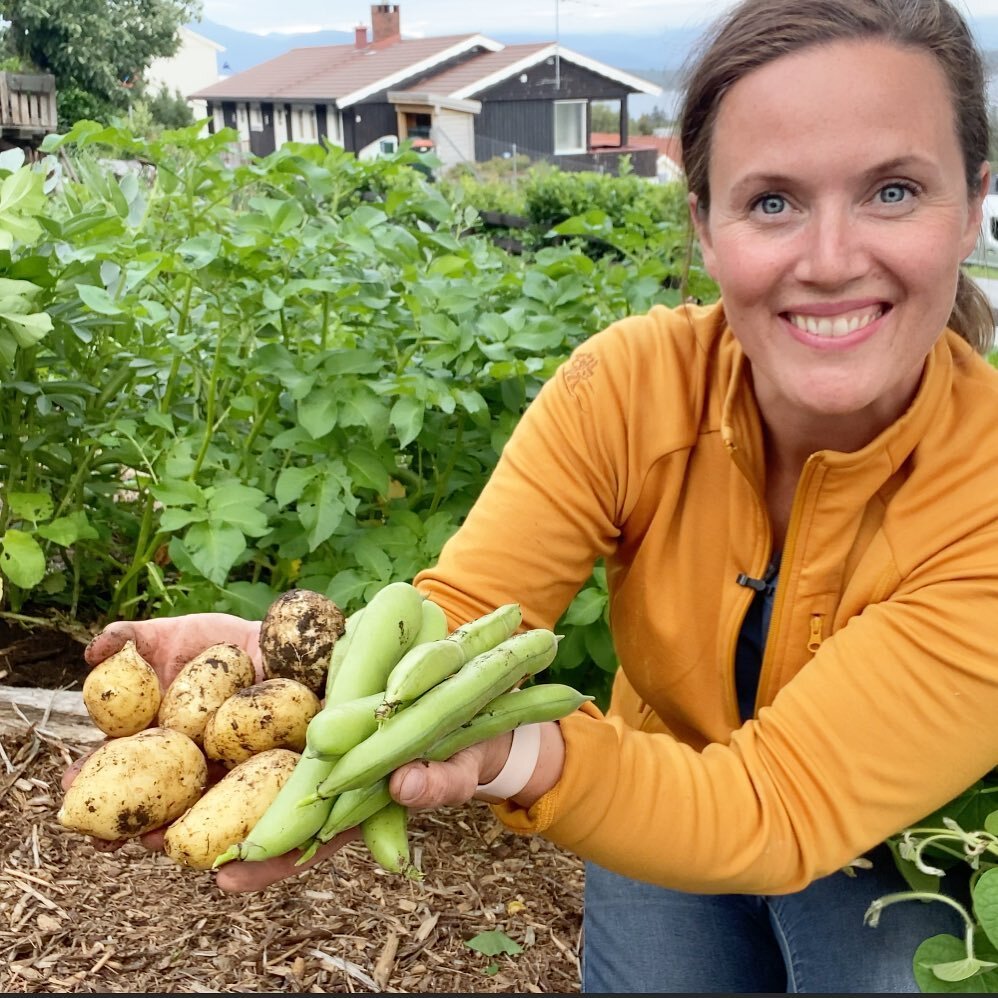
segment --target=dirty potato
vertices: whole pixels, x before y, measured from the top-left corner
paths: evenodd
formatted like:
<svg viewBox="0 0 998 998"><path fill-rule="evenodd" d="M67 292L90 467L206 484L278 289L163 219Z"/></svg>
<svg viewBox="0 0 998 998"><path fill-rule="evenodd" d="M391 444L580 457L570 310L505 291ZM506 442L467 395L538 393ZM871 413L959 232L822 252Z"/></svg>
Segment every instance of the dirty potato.
<svg viewBox="0 0 998 998"><path fill-rule="evenodd" d="M234 644L219 643L209 647L187 662L163 695L158 714L158 725L180 731L200 745L208 718L230 697L240 690L252 686L256 679L254 663L246 652Z"/></svg>
<svg viewBox="0 0 998 998"><path fill-rule="evenodd" d="M65 827L108 841L131 838L160 827L179 817L201 797L207 782L207 765L204 755L195 743L183 733L153 726L132 735L115 738L98 747L86 760L64 797L56 819Z"/></svg>
<svg viewBox="0 0 998 998"><path fill-rule="evenodd" d="M230 769L257 753L274 748L285 748L299 753L303 751L308 723L321 707L318 697L300 682L279 677L261 681L236 693L222 704L209 719L205 727L203 743L206 756L221 762Z"/></svg>
<svg viewBox="0 0 998 998"><path fill-rule="evenodd" d="M319 696L324 691L327 670L334 645L345 629L344 615L336 603L319 593L304 589L295 589L284 594L271 604L262 622L259 641L265 678L285 677L301 683Z"/></svg>
<svg viewBox="0 0 998 998"><path fill-rule="evenodd" d="M121 650L107 658L86 675L82 689L82 698L93 723L108 736L115 738L136 734L153 723L161 703L161 692L158 678L154 670L137 651L134 642L129 639Z"/></svg>
<svg viewBox="0 0 998 998"><path fill-rule="evenodd" d="M247 759L232 769L203 795L191 808L167 829L164 839L165 854L181 865L202 870L211 868L215 859L231 846L245 840L297 766L300 754L287 749L277 748L261 752Z"/></svg>

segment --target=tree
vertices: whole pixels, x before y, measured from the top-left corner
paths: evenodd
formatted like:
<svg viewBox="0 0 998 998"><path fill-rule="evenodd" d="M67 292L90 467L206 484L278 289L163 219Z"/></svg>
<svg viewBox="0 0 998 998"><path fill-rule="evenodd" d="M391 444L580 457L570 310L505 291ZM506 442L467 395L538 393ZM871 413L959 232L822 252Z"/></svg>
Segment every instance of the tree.
<svg viewBox="0 0 998 998"><path fill-rule="evenodd" d="M68 126L83 116L104 120L128 107L131 95L142 90L142 75L154 58L173 55L179 44L179 27L200 16L201 0L0 0L0 16L9 23L3 37L4 54L19 57L26 66L55 75L60 125Z"/></svg>

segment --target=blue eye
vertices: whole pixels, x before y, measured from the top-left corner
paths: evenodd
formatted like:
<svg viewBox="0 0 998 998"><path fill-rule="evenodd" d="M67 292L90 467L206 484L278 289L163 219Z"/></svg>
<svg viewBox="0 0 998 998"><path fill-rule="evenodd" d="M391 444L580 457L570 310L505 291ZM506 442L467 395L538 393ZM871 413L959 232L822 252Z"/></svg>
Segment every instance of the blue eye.
<svg viewBox="0 0 998 998"><path fill-rule="evenodd" d="M878 195L883 204L901 204L909 195L914 193L910 187L901 183L892 183L886 185L878 191Z"/></svg>
<svg viewBox="0 0 998 998"><path fill-rule="evenodd" d="M775 194L768 194L763 196L757 201L755 206L764 214L771 215L778 214L784 210L786 206L786 201L782 196Z"/></svg>

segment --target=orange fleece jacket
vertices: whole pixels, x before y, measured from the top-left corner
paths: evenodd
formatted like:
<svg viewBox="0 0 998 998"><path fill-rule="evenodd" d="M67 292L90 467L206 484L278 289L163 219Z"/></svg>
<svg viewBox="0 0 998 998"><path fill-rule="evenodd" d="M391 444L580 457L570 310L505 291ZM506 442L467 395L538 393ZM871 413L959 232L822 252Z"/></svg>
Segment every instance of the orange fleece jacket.
<svg viewBox="0 0 998 998"><path fill-rule="evenodd" d="M611 626L620 665L607 718L585 709L561 722L567 757L561 781L528 810L499 804L494 811L511 829L536 833L626 876L698 892L786 893L837 869L954 797L998 763L998 373L949 330L936 342L912 407L860 452L815 452L802 471L793 506L753 718L740 726L734 686L734 648L752 592L735 581L740 573L761 576L771 555L761 429L746 360L718 307L661 309L614 324L579 347L530 404L468 519L443 548L438 564L413 580L459 624L506 602L520 602L526 627L553 627L600 557L605 559L611 596Z"/></svg>

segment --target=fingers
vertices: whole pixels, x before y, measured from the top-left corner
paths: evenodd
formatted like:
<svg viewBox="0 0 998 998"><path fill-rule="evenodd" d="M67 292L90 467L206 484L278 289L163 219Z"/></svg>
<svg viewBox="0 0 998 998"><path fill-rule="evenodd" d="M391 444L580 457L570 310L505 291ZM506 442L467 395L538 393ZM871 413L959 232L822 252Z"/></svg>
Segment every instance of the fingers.
<svg viewBox="0 0 998 998"><path fill-rule="evenodd" d="M136 639L135 627L130 622L118 621L107 625L104 629L91 639L84 651L84 658L89 666L94 667L123 648L127 641Z"/></svg>
<svg viewBox="0 0 998 998"><path fill-rule="evenodd" d="M471 799L477 789L480 766L480 755L473 746L454 755L451 759L444 762L433 762L419 761L404 765L393 772L389 782L389 790L395 801L412 809L423 809L459 805Z"/></svg>
<svg viewBox="0 0 998 998"><path fill-rule="evenodd" d="M295 865L300 855L298 849L279 857L254 862L236 861L228 863L218 869L215 884L225 893L236 893L258 891L279 881L305 872L332 855L348 842L358 838L360 834L359 829L355 828L341 833L319 848L312 858L299 866Z"/></svg>

